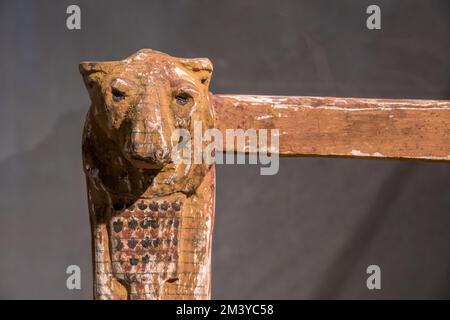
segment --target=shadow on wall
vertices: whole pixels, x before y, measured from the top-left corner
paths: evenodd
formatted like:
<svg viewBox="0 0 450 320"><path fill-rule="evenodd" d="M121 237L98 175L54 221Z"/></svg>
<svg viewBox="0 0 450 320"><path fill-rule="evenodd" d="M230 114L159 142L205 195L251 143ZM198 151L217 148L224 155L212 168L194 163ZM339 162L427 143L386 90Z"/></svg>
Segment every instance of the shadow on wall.
<svg viewBox="0 0 450 320"><path fill-rule="evenodd" d="M81 138L86 108L66 113L59 117L51 133L34 149L11 156L0 163L0 170L2 177L0 181L0 211L2 219L0 226L1 241L0 246L1 263L0 268L0 298L14 299L33 298L75 299L80 298L88 298L92 296L90 253L86 248L90 248L90 230L81 157ZM66 287L66 267L72 264L79 265L82 271L82 289L70 291Z"/></svg>
<svg viewBox="0 0 450 320"><path fill-rule="evenodd" d="M355 229L348 237L336 255L334 260L329 263L322 279L317 287L314 297L318 299L325 299L328 297L338 297L341 289L349 282L352 274L357 272L349 261L357 262L363 260L365 253L374 242L385 224L389 219L389 215L393 214L395 205L401 198L401 196L406 188L420 168L417 163L411 162L396 162L393 172L383 180L374 197L374 201L368 207L365 213L365 218L360 221Z"/></svg>

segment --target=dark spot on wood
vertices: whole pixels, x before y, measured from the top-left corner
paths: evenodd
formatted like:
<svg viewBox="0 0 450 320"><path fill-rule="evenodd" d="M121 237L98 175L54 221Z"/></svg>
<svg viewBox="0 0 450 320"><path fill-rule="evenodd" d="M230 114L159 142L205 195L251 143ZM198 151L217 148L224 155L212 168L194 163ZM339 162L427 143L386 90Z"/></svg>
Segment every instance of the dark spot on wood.
<svg viewBox="0 0 450 320"><path fill-rule="evenodd" d="M133 257L129 259L130 264L133 266L137 265L139 261L139 260L134 257Z"/></svg>
<svg viewBox="0 0 450 320"><path fill-rule="evenodd" d="M145 219L140 222L140 226L144 229L146 229L150 226L150 222L146 219Z"/></svg>
<svg viewBox="0 0 450 320"><path fill-rule="evenodd" d="M157 211L159 210L159 206L158 203L154 202L153 202L148 206L151 211Z"/></svg>
<svg viewBox="0 0 450 320"><path fill-rule="evenodd" d="M150 246L151 246L151 240L147 237L144 238L146 239L141 240L141 243L142 247L147 248Z"/></svg>
<svg viewBox="0 0 450 320"><path fill-rule="evenodd" d="M113 228L116 233L120 233L118 232L122 231L123 226L123 222L120 220L118 220L113 222Z"/></svg>
<svg viewBox="0 0 450 320"><path fill-rule="evenodd" d="M146 255L142 258L142 262L143 264L147 264L150 260L150 258L148 254Z"/></svg>
<svg viewBox="0 0 450 320"><path fill-rule="evenodd" d="M167 201L164 201L161 205L161 209L165 211L169 209L170 205L169 204Z"/></svg>
<svg viewBox="0 0 450 320"><path fill-rule="evenodd" d="M178 202L173 202L172 205L172 209L173 207L174 211L180 211L181 207L181 204Z"/></svg>
<svg viewBox="0 0 450 320"><path fill-rule="evenodd" d="M161 241L159 238L157 238L153 240L153 245L154 247L158 247L160 245Z"/></svg>
<svg viewBox="0 0 450 320"><path fill-rule="evenodd" d="M138 204L138 208L141 210L143 210L147 209L147 205L142 201Z"/></svg>
<svg viewBox="0 0 450 320"><path fill-rule="evenodd" d="M133 238L127 241L129 242L127 244L129 248L134 249L136 246L138 242Z"/></svg>
<svg viewBox="0 0 450 320"><path fill-rule="evenodd" d="M159 227L159 223L156 219L152 219L150 222L151 227L153 228L157 228Z"/></svg>
<svg viewBox="0 0 450 320"><path fill-rule="evenodd" d="M133 230L135 230L137 228L138 224L138 223L135 219L131 219L128 223L128 227Z"/></svg>

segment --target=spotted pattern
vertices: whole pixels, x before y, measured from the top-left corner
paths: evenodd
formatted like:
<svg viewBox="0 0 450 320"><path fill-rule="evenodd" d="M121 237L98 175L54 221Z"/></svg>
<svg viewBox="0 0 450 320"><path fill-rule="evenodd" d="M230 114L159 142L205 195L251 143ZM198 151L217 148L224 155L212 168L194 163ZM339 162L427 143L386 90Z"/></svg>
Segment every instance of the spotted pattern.
<svg viewBox="0 0 450 320"><path fill-rule="evenodd" d="M180 222L182 203L178 201L171 202L163 201L159 202L146 200L139 200L133 204L122 202L114 204L114 214L110 223L111 246L113 271L118 278L130 283L136 282L141 283L150 283L156 270L162 273L161 276L172 277L176 274L176 263L178 259L178 251Z"/></svg>

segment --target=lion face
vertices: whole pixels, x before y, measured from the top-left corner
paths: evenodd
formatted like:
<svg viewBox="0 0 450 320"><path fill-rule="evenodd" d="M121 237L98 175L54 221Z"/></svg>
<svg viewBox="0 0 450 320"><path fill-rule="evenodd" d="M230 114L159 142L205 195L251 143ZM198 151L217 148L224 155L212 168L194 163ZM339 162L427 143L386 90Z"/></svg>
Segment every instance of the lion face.
<svg viewBox="0 0 450 320"><path fill-rule="evenodd" d="M91 111L96 123L110 140L119 148L125 158L135 167L149 169L159 169L172 162L171 153L173 147L172 134L176 129L185 129L192 132L195 121L201 121L204 130L213 127L213 118L208 99L208 87L212 71L212 64L207 58L188 59L176 58L160 52L149 50L142 50L122 61L100 62L82 62L79 67L92 102Z"/></svg>

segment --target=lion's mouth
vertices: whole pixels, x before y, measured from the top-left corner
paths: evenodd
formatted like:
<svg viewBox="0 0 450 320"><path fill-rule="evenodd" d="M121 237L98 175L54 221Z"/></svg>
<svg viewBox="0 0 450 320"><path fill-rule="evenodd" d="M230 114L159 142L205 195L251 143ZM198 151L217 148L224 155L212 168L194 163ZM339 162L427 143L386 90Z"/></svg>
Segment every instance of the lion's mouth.
<svg viewBox="0 0 450 320"><path fill-rule="evenodd" d="M162 148L152 148L143 150L137 146L137 148L132 145L130 149L125 149L124 154L125 158L132 163L135 167L149 169L161 169L165 166L171 162L169 155L170 155L169 151Z"/></svg>

